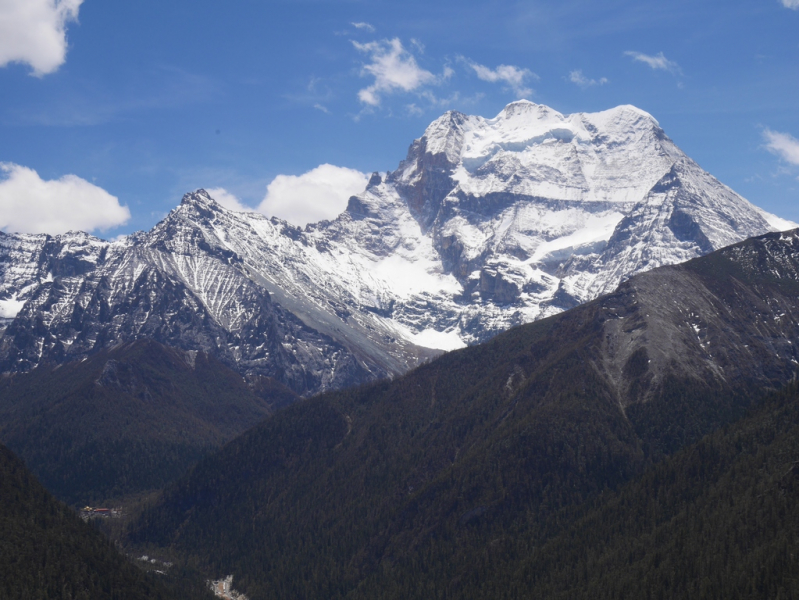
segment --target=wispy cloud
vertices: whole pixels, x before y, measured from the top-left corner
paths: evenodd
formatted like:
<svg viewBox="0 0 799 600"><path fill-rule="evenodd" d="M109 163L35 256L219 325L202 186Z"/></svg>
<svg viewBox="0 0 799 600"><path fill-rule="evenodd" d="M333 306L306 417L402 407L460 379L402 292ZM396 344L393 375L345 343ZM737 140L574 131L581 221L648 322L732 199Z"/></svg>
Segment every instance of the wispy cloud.
<svg viewBox="0 0 799 600"><path fill-rule="evenodd" d="M677 63L666 58L663 52L661 52L654 56L635 51L627 51L623 54L632 58L636 61L644 63L654 70L664 70L672 73L678 75L682 74L681 69Z"/></svg>
<svg viewBox="0 0 799 600"><path fill-rule="evenodd" d="M0 68L14 62L28 64L32 69L32 75L39 77L55 72L65 61L67 51L66 28L67 23L77 20L79 9L84 0L1 0L0 5Z"/></svg>
<svg viewBox="0 0 799 600"><path fill-rule="evenodd" d="M570 72L568 80L582 88L586 88L599 85L604 85L609 82L607 78L603 77L598 80L586 77L581 70L577 69Z"/></svg>
<svg viewBox="0 0 799 600"><path fill-rule="evenodd" d="M375 27L369 23L365 22L353 22L352 25L357 29L366 31L372 33L375 31Z"/></svg>
<svg viewBox="0 0 799 600"><path fill-rule="evenodd" d="M787 8L797 10L799 10L799 0L781 0L782 4Z"/></svg>
<svg viewBox="0 0 799 600"><path fill-rule="evenodd" d="M75 175L66 175L57 180L43 180L34 169L11 163L0 163L0 230L15 232L60 234L70 230L92 231L97 229L104 230L124 224L131 216L128 208L119 204L119 200L103 189Z"/></svg>
<svg viewBox="0 0 799 600"><path fill-rule="evenodd" d="M414 56L404 48L399 38L365 43L352 42L356 49L363 53L368 55L370 62L362 66L361 75L374 77L374 82L357 93L361 102L372 107L380 106L382 96L398 92L411 92L417 90L425 85L435 83L437 79L435 75L419 66Z"/></svg>
<svg viewBox="0 0 799 600"><path fill-rule="evenodd" d="M463 61L470 66L481 80L493 83L505 83L513 92L517 98L529 97L533 95L534 91L525 85L528 80L539 80L538 76L528 69L510 65L500 65L493 69L464 58Z"/></svg>
<svg viewBox="0 0 799 600"><path fill-rule="evenodd" d="M769 129L765 129L763 135L766 143L765 148L770 152L776 155L786 162L793 165L799 166L799 140L787 133L776 132Z"/></svg>
<svg viewBox="0 0 799 600"><path fill-rule="evenodd" d="M282 96L293 103L313 108L329 114L328 106L335 100L334 88L337 87L336 82L336 76L328 78L324 78L313 76L304 84L295 91L286 93Z"/></svg>

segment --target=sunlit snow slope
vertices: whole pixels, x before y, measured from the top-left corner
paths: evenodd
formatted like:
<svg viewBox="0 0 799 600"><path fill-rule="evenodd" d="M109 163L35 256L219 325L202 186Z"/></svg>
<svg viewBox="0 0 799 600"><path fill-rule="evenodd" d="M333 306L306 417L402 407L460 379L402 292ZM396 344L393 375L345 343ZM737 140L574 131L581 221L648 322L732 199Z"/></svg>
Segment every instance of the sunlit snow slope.
<svg viewBox="0 0 799 600"><path fill-rule="evenodd" d="M547 107L520 100L508 106L493 120L451 112L433 122L393 173L373 175L364 193L353 197L340 217L300 229L278 219L224 209L202 190L185 196L182 204L152 230L111 244L81 233L54 236L0 235L0 368L4 371L28 370L43 360L60 361L79 357L120 341L148 336L177 347L212 351L235 369L274 376L300 393L308 394L402 372L440 351L484 340L507 327L551 315L613 290L620 282L641 271L686 260L755 235L796 226L757 208L702 170L676 147L650 115L629 105L594 114L562 115Z"/></svg>

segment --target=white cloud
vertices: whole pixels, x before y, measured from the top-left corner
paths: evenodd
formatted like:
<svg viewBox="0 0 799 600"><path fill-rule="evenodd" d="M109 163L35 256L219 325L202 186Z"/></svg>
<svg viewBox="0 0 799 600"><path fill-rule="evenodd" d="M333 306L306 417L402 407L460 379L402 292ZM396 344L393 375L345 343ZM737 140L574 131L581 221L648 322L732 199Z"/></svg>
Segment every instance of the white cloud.
<svg viewBox="0 0 799 600"><path fill-rule="evenodd" d="M644 63L655 70L665 70L675 74L681 74L681 69L677 63L666 58L662 51L656 57L633 51L626 51L623 55L632 57L636 61Z"/></svg>
<svg viewBox="0 0 799 600"><path fill-rule="evenodd" d="M60 234L70 230L103 230L123 224L130 218L130 210L125 206L121 206L118 199L102 189L74 175L67 175L57 180L42 180L33 169L10 163L0 163L0 171L6 176L0 180L0 229L11 232Z"/></svg>
<svg viewBox="0 0 799 600"><path fill-rule="evenodd" d="M352 23L351 23L354 27L358 29L363 30L370 32L370 33L375 31L375 27L372 25L366 22L354 22Z"/></svg>
<svg viewBox="0 0 799 600"><path fill-rule="evenodd" d="M782 3L785 7L790 9L799 10L799 0L782 0Z"/></svg>
<svg viewBox="0 0 799 600"><path fill-rule="evenodd" d="M511 65L500 65L495 69L491 69L485 66L466 60L467 64L474 70L479 79L490 82L495 83L499 82L507 84L513 91L517 98L531 97L534 93L532 89L524 86L527 79L539 80L539 78L536 74L525 68L521 68Z"/></svg>
<svg viewBox="0 0 799 600"><path fill-rule="evenodd" d="M241 212L253 212L255 210L242 204L240 200L234 195L223 188L208 188L206 190L211 197L222 206L230 210Z"/></svg>
<svg viewBox="0 0 799 600"><path fill-rule="evenodd" d="M588 78L583 74L581 70L572 70L569 75L569 81L583 88L585 88L597 85L603 85L608 83L608 79L603 77L598 80Z"/></svg>
<svg viewBox="0 0 799 600"><path fill-rule="evenodd" d="M299 176L279 175L268 185L266 196L259 206L258 211L268 216L276 216L298 226L302 226L325 219L334 219L344 210L350 197L363 191L368 181L368 176L356 170L328 164L324 164Z"/></svg>
<svg viewBox="0 0 799 600"><path fill-rule="evenodd" d="M776 132L766 129L763 133L766 143L766 149L791 164L799 166L799 141L789 134L785 133Z"/></svg>
<svg viewBox="0 0 799 600"><path fill-rule="evenodd" d="M26 63L32 68L34 75L39 77L56 71L65 61L67 49L66 26L68 22L77 20L79 8L84 0L1 0L0 5L0 68L13 62Z"/></svg>
<svg viewBox="0 0 799 600"><path fill-rule="evenodd" d="M373 84L359 91L358 96L362 103L375 107L380 105L382 95L389 94L399 91L410 92L416 90L426 84L436 82L436 76L420 67L413 55L406 50L398 38L390 40L377 41L364 44L353 41L355 48L364 53L368 54L371 62L363 66L361 73L364 76L373 76L375 80Z"/></svg>

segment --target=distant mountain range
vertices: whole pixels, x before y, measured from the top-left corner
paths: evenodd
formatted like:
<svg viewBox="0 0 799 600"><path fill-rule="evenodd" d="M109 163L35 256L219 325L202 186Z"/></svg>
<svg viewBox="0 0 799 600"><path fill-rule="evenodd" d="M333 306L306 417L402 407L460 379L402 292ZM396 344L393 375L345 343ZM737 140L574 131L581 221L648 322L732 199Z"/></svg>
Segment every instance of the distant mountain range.
<svg viewBox="0 0 799 600"><path fill-rule="evenodd" d="M509 330L480 345L453 351L398 378L306 399L278 412L202 461L141 515L128 531L126 543L166 548L215 576L230 573L250 598L579 598L698 597L761 598L791 597L799 593L795 576L799 554L799 487L797 483L799 404L796 385L752 411L766 394L795 380L799 363L799 230L757 237L676 266L666 266L633 276L612 293L555 316Z"/></svg>
<svg viewBox="0 0 799 600"><path fill-rule="evenodd" d="M81 232L57 236L0 234L0 372L26 372L41 364L78 360L122 342L146 338L186 351L205 351L242 374L269 376L304 396L400 374L442 352L486 340L509 327L547 317L607 293L634 274L663 265L679 263L759 234L794 226L755 207L709 175L677 148L650 115L629 105L594 114L562 115L547 107L523 101L510 104L493 120L449 112L431 124L393 173L373 174L365 191L353 197L340 217L300 229L278 219L226 210L201 190L184 196L182 204L151 230L108 243Z"/></svg>

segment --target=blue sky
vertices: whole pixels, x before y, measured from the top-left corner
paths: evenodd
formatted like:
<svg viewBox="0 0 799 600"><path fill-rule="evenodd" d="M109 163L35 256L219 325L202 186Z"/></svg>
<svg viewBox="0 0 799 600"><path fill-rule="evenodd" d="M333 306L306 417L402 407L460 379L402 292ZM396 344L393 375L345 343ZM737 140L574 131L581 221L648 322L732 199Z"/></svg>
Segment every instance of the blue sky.
<svg viewBox="0 0 799 600"><path fill-rule="evenodd" d="M520 96L565 113L602 110L621 104L633 104L651 113L675 142L709 172L754 203L782 217L799 220L799 0L656 1L638 0L523 2L404 2L313 0L221 0L106 2L95 0L0 0L0 229L57 232L71 228L92 230L105 238L152 226L180 201L182 194L200 187L211 188L230 205L237 203L302 222L340 210L342 198L362 185L364 172L394 170L412 142L432 120L449 109L491 117Z"/></svg>

